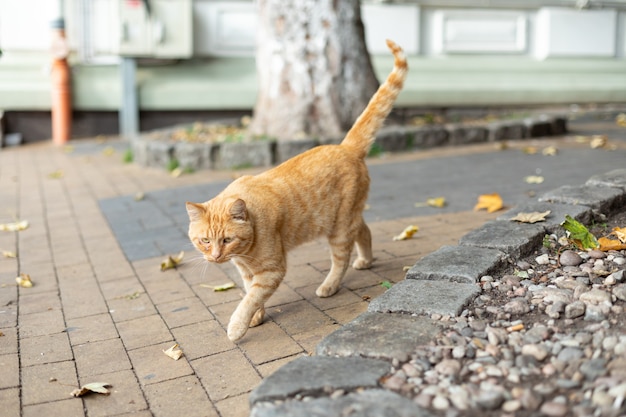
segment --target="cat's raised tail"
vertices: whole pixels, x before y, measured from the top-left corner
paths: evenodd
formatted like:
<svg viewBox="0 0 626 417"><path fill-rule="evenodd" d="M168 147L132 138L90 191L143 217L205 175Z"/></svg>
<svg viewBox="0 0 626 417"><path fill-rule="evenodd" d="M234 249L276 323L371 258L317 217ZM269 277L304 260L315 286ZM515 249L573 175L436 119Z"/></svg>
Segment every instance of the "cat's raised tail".
<svg viewBox="0 0 626 417"><path fill-rule="evenodd" d="M375 140L375 135L390 112L397 97L401 90L408 71L407 61L402 48L390 40L386 40L387 45L394 55L394 65L393 69L385 81L371 98L367 106L357 119L352 127L348 132L341 145L350 148L356 152L360 158L365 158Z"/></svg>

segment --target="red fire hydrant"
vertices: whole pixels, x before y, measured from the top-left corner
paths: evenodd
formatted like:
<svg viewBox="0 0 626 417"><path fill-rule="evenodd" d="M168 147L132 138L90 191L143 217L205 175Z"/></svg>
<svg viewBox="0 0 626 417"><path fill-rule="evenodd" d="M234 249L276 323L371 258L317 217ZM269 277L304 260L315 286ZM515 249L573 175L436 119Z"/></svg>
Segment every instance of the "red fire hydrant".
<svg viewBox="0 0 626 417"><path fill-rule="evenodd" d="M71 99L71 83L70 70L67 61L67 57L69 54L69 49L65 35L65 27L63 19L57 19L51 23L52 31L52 39L51 50L53 58L51 73L52 82L51 95L52 131L53 143L57 145L63 145L70 139L71 135L72 114Z"/></svg>

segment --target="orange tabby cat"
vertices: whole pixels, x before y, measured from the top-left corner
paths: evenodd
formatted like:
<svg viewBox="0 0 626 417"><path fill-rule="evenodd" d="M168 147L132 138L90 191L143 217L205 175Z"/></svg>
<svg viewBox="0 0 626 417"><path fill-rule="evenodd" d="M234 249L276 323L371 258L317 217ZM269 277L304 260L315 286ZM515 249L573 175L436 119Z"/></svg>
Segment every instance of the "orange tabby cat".
<svg viewBox="0 0 626 417"><path fill-rule="evenodd" d="M205 203L185 203L190 219L189 238L207 261L219 263L232 261L242 275L246 294L232 315L228 327L229 340L236 341L243 337L248 328L262 323L264 316L264 304L276 290L286 273L286 253L301 244L321 236L327 236L332 254L332 265L328 275L315 292L320 297L327 297L336 293L348 266L353 246L356 246L357 256L352 265L355 269L368 269L372 264L371 233L362 216L368 193L370 180L364 159L375 139L375 133L383 123L403 85L408 67L402 49L391 41L386 41L395 58L393 70L371 99L368 105L340 144L320 146L303 153L270 170L256 176L244 176L234 181L216 197Z"/></svg>

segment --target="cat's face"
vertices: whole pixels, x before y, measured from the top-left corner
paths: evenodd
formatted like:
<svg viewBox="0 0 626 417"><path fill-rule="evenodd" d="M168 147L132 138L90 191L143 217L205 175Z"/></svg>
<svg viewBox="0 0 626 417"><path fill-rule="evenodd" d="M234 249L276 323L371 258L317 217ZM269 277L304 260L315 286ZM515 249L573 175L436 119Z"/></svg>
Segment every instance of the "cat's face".
<svg viewBox="0 0 626 417"><path fill-rule="evenodd" d="M254 234L245 203L241 199L224 202L212 200L201 204L187 202L186 205L190 220L189 237L194 246L201 252L206 260L210 262L223 263L238 255L244 255L251 246L254 240Z"/></svg>

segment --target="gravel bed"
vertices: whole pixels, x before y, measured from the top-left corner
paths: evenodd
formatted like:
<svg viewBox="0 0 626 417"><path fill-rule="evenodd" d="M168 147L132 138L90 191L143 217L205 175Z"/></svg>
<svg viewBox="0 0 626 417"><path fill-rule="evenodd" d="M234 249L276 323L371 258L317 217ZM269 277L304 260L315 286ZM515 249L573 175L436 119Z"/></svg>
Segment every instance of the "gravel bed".
<svg viewBox="0 0 626 417"><path fill-rule="evenodd" d="M496 276L483 276L480 281L482 292L459 317L430 315L445 328L429 345L418 347L407 362L394 361L392 371L380 381L384 388L397 392L437 415L449 417L458 416L622 416L626 415L626 251L583 251L558 243L565 231L550 236L531 256L517 262ZM600 235L607 234L615 226L626 227L626 212L609 219Z"/></svg>

